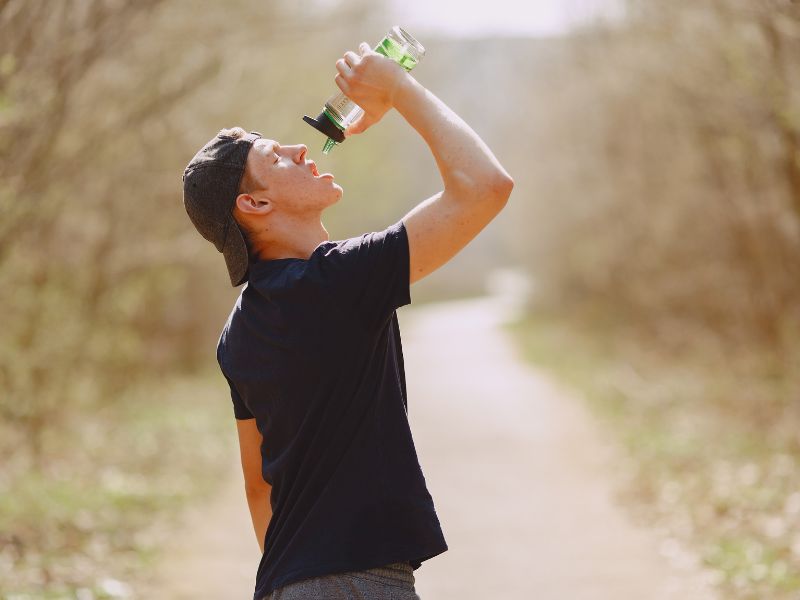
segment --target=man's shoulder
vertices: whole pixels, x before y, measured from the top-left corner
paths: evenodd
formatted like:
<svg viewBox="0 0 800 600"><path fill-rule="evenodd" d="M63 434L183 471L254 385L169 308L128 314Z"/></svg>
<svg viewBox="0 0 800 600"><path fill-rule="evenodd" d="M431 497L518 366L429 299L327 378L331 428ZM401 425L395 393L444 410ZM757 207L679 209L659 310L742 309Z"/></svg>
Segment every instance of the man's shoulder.
<svg viewBox="0 0 800 600"><path fill-rule="evenodd" d="M401 219L382 229L372 230L350 237L337 240L327 241L319 245L317 249L321 258L335 258L342 255L349 256L356 254L361 250L370 251L373 247L382 246L387 240L400 240L407 236L404 223Z"/></svg>

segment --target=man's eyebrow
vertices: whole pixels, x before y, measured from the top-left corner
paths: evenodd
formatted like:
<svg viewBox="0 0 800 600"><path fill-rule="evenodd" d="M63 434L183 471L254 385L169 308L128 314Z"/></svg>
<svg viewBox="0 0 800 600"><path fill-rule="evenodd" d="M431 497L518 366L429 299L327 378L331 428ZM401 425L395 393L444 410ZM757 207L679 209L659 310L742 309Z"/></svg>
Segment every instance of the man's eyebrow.
<svg viewBox="0 0 800 600"><path fill-rule="evenodd" d="M266 153L274 153L279 145L277 141L269 142L264 142L259 144L259 146L266 149Z"/></svg>

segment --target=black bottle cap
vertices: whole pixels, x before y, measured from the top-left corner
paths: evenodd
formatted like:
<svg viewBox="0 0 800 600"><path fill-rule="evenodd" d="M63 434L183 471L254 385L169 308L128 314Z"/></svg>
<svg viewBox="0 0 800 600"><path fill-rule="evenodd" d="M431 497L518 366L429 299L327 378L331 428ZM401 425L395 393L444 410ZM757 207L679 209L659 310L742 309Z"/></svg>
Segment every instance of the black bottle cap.
<svg viewBox="0 0 800 600"><path fill-rule="evenodd" d="M323 110L315 119L306 115L303 116L303 120L310 125L328 137L334 140L338 143L341 143L345 141L344 133L337 127L333 123L327 116Z"/></svg>

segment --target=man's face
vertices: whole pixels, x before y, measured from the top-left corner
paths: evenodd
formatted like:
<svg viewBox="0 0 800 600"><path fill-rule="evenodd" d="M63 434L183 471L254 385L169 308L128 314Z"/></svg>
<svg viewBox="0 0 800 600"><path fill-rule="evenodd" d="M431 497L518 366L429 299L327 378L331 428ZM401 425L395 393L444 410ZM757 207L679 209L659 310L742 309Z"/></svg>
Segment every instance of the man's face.
<svg viewBox="0 0 800 600"><path fill-rule="evenodd" d="M248 177L260 189L251 195L265 194L279 210L291 213L313 211L319 211L333 204L341 198L343 192L342 187L335 183L331 173L318 174L315 163L306 159L307 148L304 144L292 145L280 145L277 141L265 138L258 138L253 144L248 154L246 166Z"/></svg>

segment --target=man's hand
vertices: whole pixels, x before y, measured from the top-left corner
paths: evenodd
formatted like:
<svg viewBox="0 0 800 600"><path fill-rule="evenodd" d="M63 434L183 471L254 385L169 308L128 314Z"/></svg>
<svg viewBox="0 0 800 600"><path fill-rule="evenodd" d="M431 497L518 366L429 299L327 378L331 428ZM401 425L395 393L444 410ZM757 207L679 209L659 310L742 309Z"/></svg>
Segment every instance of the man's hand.
<svg viewBox="0 0 800 600"><path fill-rule="evenodd" d="M393 60L374 51L365 41L359 44L360 55L348 50L336 63L337 73L334 79L338 87L354 102L364 110L363 114L345 130L344 135L347 136L360 133L379 121L394 105L395 95L409 77L408 73Z"/></svg>

